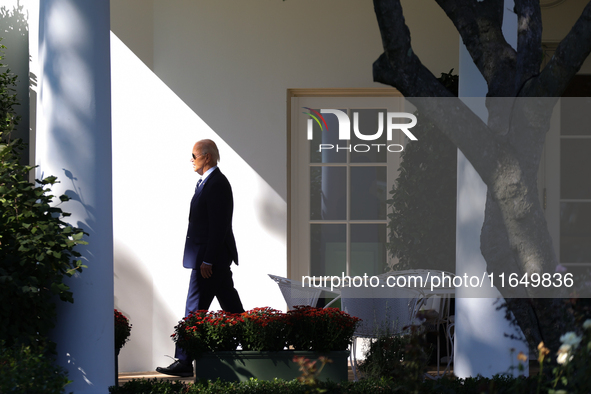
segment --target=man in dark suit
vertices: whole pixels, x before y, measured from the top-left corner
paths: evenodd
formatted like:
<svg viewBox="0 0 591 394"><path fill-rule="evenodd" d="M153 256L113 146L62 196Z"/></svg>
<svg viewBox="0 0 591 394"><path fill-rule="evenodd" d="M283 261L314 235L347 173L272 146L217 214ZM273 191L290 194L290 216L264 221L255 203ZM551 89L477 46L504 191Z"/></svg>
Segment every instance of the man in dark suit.
<svg viewBox="0 0 591 394"><path fill-rule="evenodd" d="M244 312L240 298L234 286L230 266L233 261L238 265L238 254L232 228L233 202L232 189L227 179L218 168L219 154L216 144L210 140L201 140L194 145L191 160L194 169L201 177L198 182L191 202L188 227L183 260L183 266L192 270L186 303L185 316L196 310L208 310L214 298L217 298L223 310L234 313ZM176 361L167 367L157 367L157 372L178 376L193 376L192 362L178 346L175 353Z"/></svg>

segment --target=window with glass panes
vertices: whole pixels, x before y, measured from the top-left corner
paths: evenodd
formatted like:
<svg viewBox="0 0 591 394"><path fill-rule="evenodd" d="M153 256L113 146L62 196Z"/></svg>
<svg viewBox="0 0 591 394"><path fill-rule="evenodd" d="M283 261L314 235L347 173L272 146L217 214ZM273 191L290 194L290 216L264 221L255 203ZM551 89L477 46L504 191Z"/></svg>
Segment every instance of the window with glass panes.
<svg viewBox="0 0 591 394"><path fill-rule="evenodd" d="M309 141L309 213L307 218L309 227L310 263L310 274L315 276L334 275L372 275L383 273L387 266L387 209L386 200L391 186L388 175L389 171L397 172L397 166L393 168L393 156L399 157L399 153L388 151L387 147L394 142L386 140L386 131L376 140L360 140L351 129L351 140L338 140L338 121L335 115L324 114L326 124L323 131L320 125L313 123L313 139ZM352 129L356 127L359 132L365 135L374 135L378 130L379 124L385 125L386 108L340 108L341 111L348 113ZM332 148L319 150L319 146Z"/></svg>

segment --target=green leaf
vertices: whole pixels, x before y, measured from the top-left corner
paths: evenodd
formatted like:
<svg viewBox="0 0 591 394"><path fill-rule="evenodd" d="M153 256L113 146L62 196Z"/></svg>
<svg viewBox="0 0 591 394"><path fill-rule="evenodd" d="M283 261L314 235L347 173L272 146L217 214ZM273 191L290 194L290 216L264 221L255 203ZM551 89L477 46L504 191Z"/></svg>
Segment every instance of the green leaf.
<svg viewBox="0 0 591 394"><path fill-rule="evenodd" d="M74 234L73 233L72 238L77 241L82 239L82 238L84 234L83 232L79 232Z"/></svg>
<svg viewBox="0 0 591 394"><path fill-rule="evenodd" d="M50 184L52 185L56 183L57 179L57 177L53 176L49 176L45 178L40 182L40 183L44 185Z"/></svg>

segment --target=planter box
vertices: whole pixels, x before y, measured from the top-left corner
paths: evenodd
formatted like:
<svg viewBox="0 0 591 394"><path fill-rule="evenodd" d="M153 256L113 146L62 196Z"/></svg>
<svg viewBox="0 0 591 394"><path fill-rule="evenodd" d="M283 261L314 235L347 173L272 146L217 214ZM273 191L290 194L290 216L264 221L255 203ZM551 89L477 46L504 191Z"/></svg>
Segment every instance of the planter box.
<svg viewBox="0 0 591 394"><path fill-rule="evenodd" d="M319 376L319 380L340 382L348 380L348 363L349 351L338 351L321 354L310 351L297 351L285 350L274 352L244 351L229 351L206 353L195 361L195 381L202 379L215 380L219 378L225 381L246 381L253 377L262 380L271 380L275 378L287 380L292 380L302 375L298 364L292 361L294 356L302 356L311 360L317 360L322 354L333 361L325 365Z"/></svg>

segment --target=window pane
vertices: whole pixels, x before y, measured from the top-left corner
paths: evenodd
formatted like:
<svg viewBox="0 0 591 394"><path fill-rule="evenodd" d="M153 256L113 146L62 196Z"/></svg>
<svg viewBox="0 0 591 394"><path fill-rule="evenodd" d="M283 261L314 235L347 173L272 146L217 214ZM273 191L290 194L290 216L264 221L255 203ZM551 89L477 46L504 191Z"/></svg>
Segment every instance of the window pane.
<svg viewBox="0 0 591 394"><path fill-rule="evenodd" d="M387 109L353 109L350 114L351 124L351 139L353 147L351 151L351 162L356 163L385 163L387 156L387 150L386 115ZM359 133L365 136L370 136L376 134L379 129L380 120L381 118L382 131L381 136L375 140L365 140L358 138L355 132L356 124L355 118L357 121L357 129ZM382 144L376 147L375 144Z"/></svg>
<svg viewBox="0 0 591 394"><path fill-rule="evenodd" d="M310 142L310 163L345 163L347 160L347 149L349 141L343 141L339 140L339 124L336 115L332 114L321 114L322 118L316 113L310 110L304 110L314 115L317 118L318 122L310 116L312 122L313 138ZM333 149L324 148L320 152L319 145L321 144L333 145ZM320 109L313 110L320 113ZM347 109L341 109L346 113ZM321 125L325 129L321 130Z"/></svg>
<svg viewBox="0 0 591 394"><path fill-rule="evenodd" d="M386 166L382 167L351 167L350 212L350 220L386 220L386 198L387 194L386 177Z"/></svg>
<svg viewBox="0 0 591 394"><path fill-rule="evenodd" d="M591 203L581 202L583 203L560 203L560 230L561 234L560 241L560 263L584 262L591 263Z"/></svg>
<svg viewBox="0 0 591 394"><path fill-rule="evenodd" d="M310 253L310 273L315 276L328 275L336 275L341 276L346 270L346 224L311 224L310 229L310 244L311 248Z"/></svg>
<svg viewBox="0 0 591 394"><path fill-rule="evenodd" d="M587 139L561 139L560 179L561 189L561 199L591 199L591 140Z"/></svg>
<svg viewBox="0 0 591 394"><path fill-rule="evenodd" d="M386 224L352 224L350 228L351 230L350 271L350 275L376 275L385 272L386 264Z"/></svg>
<svg viewBox="0 0 591 394"><path fill-rule="evenodd" d="M310 220L346 220L346 167L310 167Z"/></svg>
<svg viewBox="0 0 591 394"><path fill-rule="evenodd" d="M588 126L591 124L591 98L587 97L563 97L561 100L561 114L560 118L561 126L561 135L591 135L591 127Z"/></svg>

